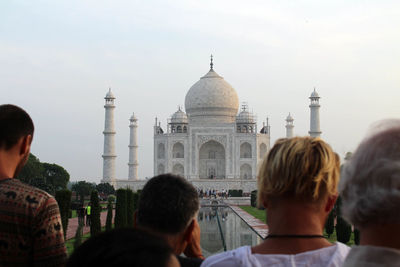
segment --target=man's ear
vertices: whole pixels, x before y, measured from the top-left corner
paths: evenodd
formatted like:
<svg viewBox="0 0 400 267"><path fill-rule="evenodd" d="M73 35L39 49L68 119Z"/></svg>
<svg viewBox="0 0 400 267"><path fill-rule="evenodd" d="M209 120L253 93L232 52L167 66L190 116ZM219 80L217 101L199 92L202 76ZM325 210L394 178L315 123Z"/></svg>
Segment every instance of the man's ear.
<svg viewBox="0 0 400 267"><path fill-rule="evenodd" d="M195 225L195 219L192 219L191 223L190 224L185 230L184 235L183 237L186 242L190 243L192 238L192 233L194 229Z"/></svg>
<svg viewBox="0 0 400 267"><path fill-rule="evenodd" d="M32 140L32 135L27 135L23 137L21 137L20 146L19 153L20 155L24 155L29 154L30 150L30 148Z"/></svg>
<svg viewBox="0 0 400 267"><path fill-rule="evenodd" d="M325 205L325 212L329 213L333 208L336 202L338 195L339 194L334 194L336 195L332 195L327 198Z"/></svg>

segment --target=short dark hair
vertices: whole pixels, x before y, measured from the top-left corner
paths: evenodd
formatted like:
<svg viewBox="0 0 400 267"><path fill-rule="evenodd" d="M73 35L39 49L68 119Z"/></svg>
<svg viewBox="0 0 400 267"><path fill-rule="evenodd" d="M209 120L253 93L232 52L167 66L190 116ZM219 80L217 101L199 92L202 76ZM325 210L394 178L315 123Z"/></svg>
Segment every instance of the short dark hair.
<svg viewBox="0 0 400 267"><path fill-rule="evenodd" d="M3 149L8 150L16 144L20 138L29 135L33 136L34 130L34 125L32 120L27 112L21 108L17 106L9 104L0 105L0 148Z"/></svg>
<svg viewBox="0 0 400 267"><path fill-rule="evenodd" d="M170 234L176 234L182 232L186 227L199 209L199 205L198 194L195 188L186 180L182 177L170 174L163 174L150 179L145 185L140 195L137 213L137 222L139 226L148 227L158 232Z"/></svg>
<svg viewBox="0 0 400 267"><path fill-rule="evenodd" d="M76 249L67 262L67 267L100 266L145 266L149 267L156 266L166 266L170 257L174 255L172 250L168 245L165 240L159 238L147 232L137 229L127 228L125 229L116 229L108 232L104 232L89 239Z"/></svg>

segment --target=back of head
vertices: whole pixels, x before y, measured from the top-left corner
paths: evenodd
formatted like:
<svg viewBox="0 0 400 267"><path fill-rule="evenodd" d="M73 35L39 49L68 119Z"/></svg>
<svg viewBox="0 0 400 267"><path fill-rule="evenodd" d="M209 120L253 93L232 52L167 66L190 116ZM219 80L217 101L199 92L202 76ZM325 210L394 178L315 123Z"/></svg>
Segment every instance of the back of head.
<svg viewBox="0 0 400 267"><path fill-rule="evenodd" d="M381 130L366 138L359 146L349 161L345 164L339 188L343 203L342 211L344 216L357 227L362 228L370 224L400 223L400 213L398 212L400 208L400 120L396 121L389 121L383 122L384 127L377 127Z"/></svg>
<svg viewBox="0 0 400 267"><path fill-rule="evenodd" d="M20 138L29 135L33 136L34 128L33 122L28 113L19 107L14 105L7 104L5 105L0 105L0 149L8 150L16 144Z"/></svg>
<svg viewBox="0 0 400 267"><path fill-rule="evenodd" d="M118 229L102 233L89 239L76 249L69 259L67 265L72 267L97 266L145 266L149 267L156 266L166 266L169 260L173 254L171 249L164 240L156 237L146 232L136 229Z"/></svg>
<svg viewBox="0 0 400 267"><path fill-rule="evenodd" d="M264 160L260 169L258 180L258 201L276 198L287 197L304 200L312 202L316 202L326 197L337 193L337 186L339 179L339 157L334 153L329 145L319 138L305 137L295 137L290 139L286 138L277 140L267 157Z"/></svg>
<svg viewBox="0 0 400 267"><path fill-rule="evenodd" d="M198 195L196 189L188 182L184 178L170 174L163 174L150 179L145 185L140 195L137 213L137 221L138 225L163 233L172 234L176 234L182 232L189 224L199 209L199 204Z"/></svg>

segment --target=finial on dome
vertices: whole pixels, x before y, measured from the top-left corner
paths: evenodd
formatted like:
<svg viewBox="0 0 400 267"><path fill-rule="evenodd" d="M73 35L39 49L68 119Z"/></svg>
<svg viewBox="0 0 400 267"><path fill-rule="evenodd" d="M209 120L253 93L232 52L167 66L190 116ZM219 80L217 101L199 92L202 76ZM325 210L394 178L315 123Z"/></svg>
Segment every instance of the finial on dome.
<svg viewBox="0 0 400 267"><path fill-rule="evenodd" d="M210 70L213 70L213 56L211 53L210 60Z"/></svg>

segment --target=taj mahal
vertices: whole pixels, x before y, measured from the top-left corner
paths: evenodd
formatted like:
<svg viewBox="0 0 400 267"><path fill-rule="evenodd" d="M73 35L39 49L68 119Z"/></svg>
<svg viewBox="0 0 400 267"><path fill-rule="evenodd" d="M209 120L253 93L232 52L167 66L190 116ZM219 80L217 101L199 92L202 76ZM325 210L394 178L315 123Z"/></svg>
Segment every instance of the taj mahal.
<svg viewBox="0 0 400 267"><path fill-rule="evenodd" d="M246 102L239 106L239 98L234 88L221 76L214 69L213 59L211 55L210 70L188 90L185 99L185 109L179 108L168 120L166 127L163 127L156 117L153 129L154 139L154 175L166 173L172 173L184 177L196 187L200 189L212 188L218 190L227 189L242 189L245 193L256 189L256 175L264 157L270 149L270 126L267 118L259 128L257 124L257 118L250 110ZM146 181L138 179L137 125L138 120L133 113L130 119L130 133L128 175L128 179L116 179L115 174L115 134L114 119L115 97L110 88L105 98L105 125L104 132L103 175L102 182L109 182L117 188L129 187L134 190L141 189ZM314 90L310 97L310 136L316 137L321 135L319 119L319 94ZM294 120L290 112L286 119L286 138L294 137Z"/></svg>

